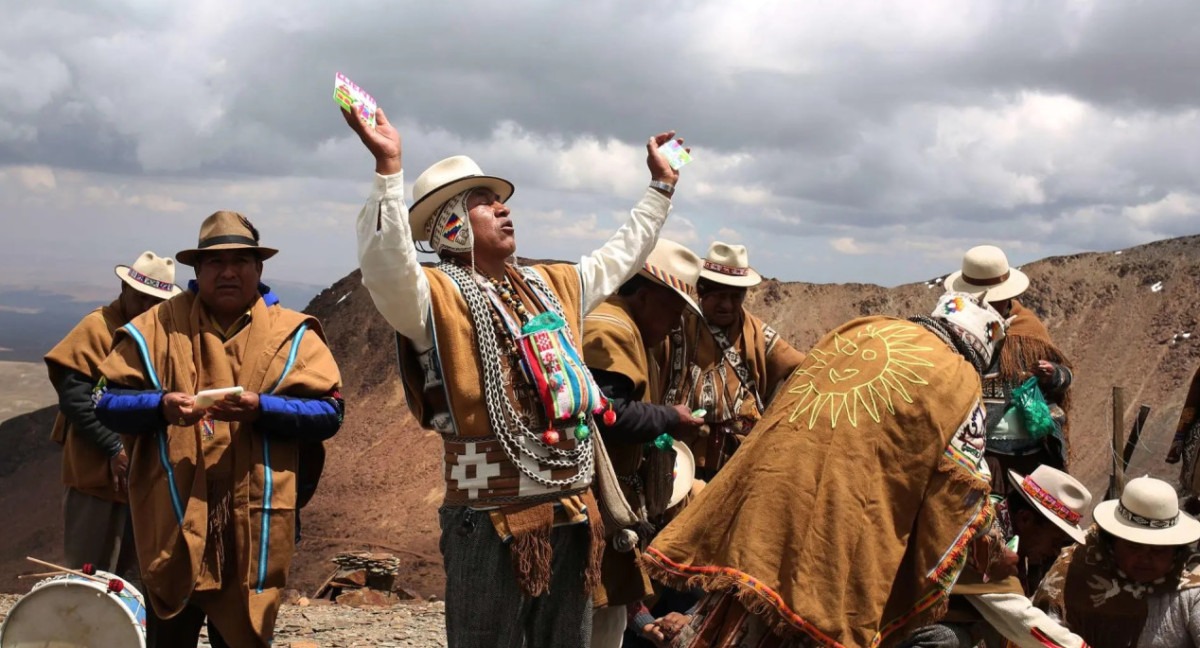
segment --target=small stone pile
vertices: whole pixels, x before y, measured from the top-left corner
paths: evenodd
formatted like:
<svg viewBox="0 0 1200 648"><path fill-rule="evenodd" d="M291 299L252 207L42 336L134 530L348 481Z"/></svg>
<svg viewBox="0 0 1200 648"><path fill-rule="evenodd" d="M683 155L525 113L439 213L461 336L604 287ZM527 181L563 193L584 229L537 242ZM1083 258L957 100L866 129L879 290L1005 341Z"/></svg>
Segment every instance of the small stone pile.
<svg viewBox="0 0 1200 648"><path fill-rule="evenodd" d="M400 562L394 555L386 553L352 552L344 552L336 555L331 561L337 566L326 582L315 594L314 598L331 600L341 604L356 606L367 605L392 605L401 599L393 592Z"/></svg>

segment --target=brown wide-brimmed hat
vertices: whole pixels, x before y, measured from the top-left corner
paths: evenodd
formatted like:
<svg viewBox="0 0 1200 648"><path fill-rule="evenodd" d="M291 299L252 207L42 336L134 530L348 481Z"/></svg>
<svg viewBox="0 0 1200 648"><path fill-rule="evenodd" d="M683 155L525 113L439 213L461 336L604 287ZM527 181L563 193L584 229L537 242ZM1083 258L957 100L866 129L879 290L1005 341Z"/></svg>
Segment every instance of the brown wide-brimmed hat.
<svg viewBox="0 0 1200 648"><path fill-rule="evenodd" d="M196 248L179 251L175 256L178 262L194 267L200 253L204 252L233 249L249 249L254 251L260 259L265 260L275 255L279 250L259 245L259 233L247 218L237 212L227 211L218 211L206 218L201 225L198 244Z"/></svg>

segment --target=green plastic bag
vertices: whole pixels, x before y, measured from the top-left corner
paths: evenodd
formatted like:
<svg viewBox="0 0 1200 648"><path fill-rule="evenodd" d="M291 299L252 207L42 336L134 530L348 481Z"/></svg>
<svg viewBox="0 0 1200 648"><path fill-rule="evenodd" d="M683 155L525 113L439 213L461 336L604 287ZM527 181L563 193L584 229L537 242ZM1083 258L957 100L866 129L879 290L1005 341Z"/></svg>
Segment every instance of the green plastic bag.
<svg viewBox="0 0 1200 648"><path fill-rule="evenodd" d="M1034 439L1040 439L1054 432L1056 428L1056 424L1052 417L1050 409L1038 384L1038 378L1034 375L1012 391L1012 406L1017 409L1020 418L1030 436Z"/></svg>

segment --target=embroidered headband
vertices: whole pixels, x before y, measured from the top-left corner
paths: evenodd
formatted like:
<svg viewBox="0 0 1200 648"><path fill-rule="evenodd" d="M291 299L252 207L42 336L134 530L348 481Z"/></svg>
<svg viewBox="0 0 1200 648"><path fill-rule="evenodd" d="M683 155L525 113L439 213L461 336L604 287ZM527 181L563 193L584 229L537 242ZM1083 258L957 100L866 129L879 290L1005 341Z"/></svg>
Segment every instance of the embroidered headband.
<svg viewBox="0 0 1200 648"><path fill-rule="evenodd" d="M1123 504L1119 503L1116 510L1119 515L1128 522L1144 527L1152 529L1164 529L1174 527L1178 522L1179 518L1178 514L1172 518L1166 519L1162 519L1148 518L1134 513L1128 509Z"/></svg>
<svg viewBox="0 0 1200 648"><path fill-rule="evenodd" d="M750 268L743 268L733 267L707 260L704 260L704 269L731 276L747 276Z"/></svg>
<svg viewBox="0 0 1200 648"><path fill-rule="evenodd" d="M1052 494L1042 488L1030 477L1026 477L1021 484L1022 490L1033 499L1067 523L1073 525L1078 525L1082 518L1081 514L1070 509Z"/></svg>
<svg viewBox="0 0 1200 648"><path fill-rule="evenodd" d="M127 273L130 278L137 282L152 288L168 292L172 291L174 287L173 283L158 280L143 274L132 268L130 268Z"/></svg>

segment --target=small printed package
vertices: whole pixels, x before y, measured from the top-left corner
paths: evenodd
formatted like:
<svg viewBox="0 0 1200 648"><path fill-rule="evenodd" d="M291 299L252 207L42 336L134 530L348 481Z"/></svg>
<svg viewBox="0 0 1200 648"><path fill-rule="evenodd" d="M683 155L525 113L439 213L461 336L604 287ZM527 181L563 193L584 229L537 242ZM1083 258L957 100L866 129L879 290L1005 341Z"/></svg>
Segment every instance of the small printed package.
<svg viewBox="0 0 1200 648"><path fill-rule="evenodd" d="M340 72L335 77L334 100L346 111L357 116L370 127L374 129L376 125L376 100Z"/></svg>

